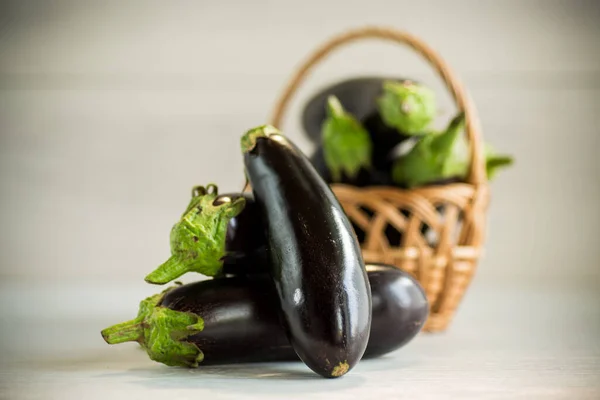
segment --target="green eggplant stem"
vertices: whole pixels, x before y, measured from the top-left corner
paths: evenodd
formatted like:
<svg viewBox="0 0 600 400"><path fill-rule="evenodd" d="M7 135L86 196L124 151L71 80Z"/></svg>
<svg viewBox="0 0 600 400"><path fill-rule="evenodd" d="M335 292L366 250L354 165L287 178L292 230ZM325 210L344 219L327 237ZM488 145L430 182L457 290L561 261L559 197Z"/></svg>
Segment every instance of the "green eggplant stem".
<svg viewBox="0 0 600 400"><path fill-rule="evenodd" d="M114 325L101 331L102 336L108 344L117 344L127 342L134 342L132 341L140 342L144 338L143 317L139 317L135 319Z"/></svg>
<svg viewBox="0 0 600 400"><path fill-rule="evenodd" d="M171 229L170 238L171 256L146 276L145 281L149 283L161 285L169 282L188 272L194 272L209 276L214 276L220 273L225 252L227 228L231 218L239 215L245 206L245 199L242 197L232 201L219 204L215 204L218 194L218 188L212 184L206 188L199 186L192 191L192 197L185 211Z"/></svg>
<svg viewBox="0 0 600 400"><path fill-rule="evenodd" d="M165 284L181 276L187 272L193 271L194 270L184 263L178 260L176 257L172 256L166 262L162 264L144 278L145 281L152 284L156 284L160 285Z"/></svg>
<svg viewBox="0 0 600 400"><path fill-rule="evenodd" d="M383 84L383 93L377 100L377 108L385 125L395 128L401 133L405 135L413 135L422 136L427 127L433 120L436 114L436 100L434 92L430 89L421 85L406 81L405 82L385 81Z"/></svg>
<svg viewBox="0 0 600 400"><path fill-rule="evenodd" d="M327 99L326 110L327 117L322 125L322 143L324 160L330 173L333 182L338 182L342 180L344 174L351 179L355 178L361 169L370 169L371 163L372 143L368 132L356 118L345 110L338 98L331 94Z"/></svg>
<svg viewBox="0 0 600 400"><path fill-rule="evenodd" d="M492 155L487 158L486 163L486 173L489 180L493 179L498 171L504 167L511 166L514 162L513 157L506 155Z"/></svg>
<svg viewBox="0 0 600 400"><path fill-rule="evenodd" d="M331 117L339 117L344 115L345 111L341 103L337 97L332 95L330 95L327 99L327 108L326 106L327 115Z"/></svg>
<svg viewBox="0 0 600 400"><path fill-rule="evenodd" d="M198 315L188 312L176 311L160 305L165 294L176 287L170 287L164 291L140 301L138 314L135 319L114 325L101 331L103 339L110 345L135 341L146 351L150 359L171 366L197 367L204 357L202 350L194 344L187 341L189 337L199 333L204 329L204 320Z"/></svg>
<svg viewBox="0 0 600 400"><path fill-rule="evenodd" d="M461 112L451 121L445 132L441 133L432 140L432 149L437 153L443 156L445 160L451 161L451 154L457 140L462 132L461 130L464 124L465 120L464 121L465 114Z"/></svg>

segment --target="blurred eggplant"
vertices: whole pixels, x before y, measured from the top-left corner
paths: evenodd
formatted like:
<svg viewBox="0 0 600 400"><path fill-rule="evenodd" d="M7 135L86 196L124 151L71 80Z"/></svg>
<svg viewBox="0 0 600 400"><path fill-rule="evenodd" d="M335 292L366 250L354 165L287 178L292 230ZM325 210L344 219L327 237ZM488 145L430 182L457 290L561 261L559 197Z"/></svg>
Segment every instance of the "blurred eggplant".
<svg viewBox="0 0 600 400"><path fill-rule="evenodd" d="M344 106L347 112L353 115L357 120L362 121L370 115L377 111L377 99L383 94L383 82L390 80L403 82L405 78L395 77L379 77L367 76L342 80L322 88L308 100L304 107L302 114L302 125L307 136L313 143L321 145L322 129L323 123L327 117L327 99L331 96L335 96Z"/></svg>
<svg viewBox="0 0 600 400"><path fill-rule="evenodd" d="M365 142L363 130L367 131L370 137L370 143L364 143L362 152L340 149L344 153L333 158L341 161L352 168L351 173L339 178L339 166L329 161L319 170L328 182L337 182L361 186L392 184L391 173L395 154L401 143L427 133L425 129L435 115L435 96L431 90L414 81L400 78L367 77L346 80L324 88L311 99L305 107L303 115L303 125L306 132L317 144L324 146L326 159L330 160L332 151L341 147L339 143L348 143L351 137L355 137L354 143ZM343 107L340 118L332 118L330 101L334 97ZM331 135L332 125L339 130L358 132L353 135L347 134L334 145L331 136L341 138L344 134ZM364 160L365 153L370 153L370 163ZM322 157L317 152L313 158ZM352 172L361 167L356 174Z"/></svg>
<svg viewBox="0 0 600 400"><path fill-rule="evenodd" d="M424 136L406 155L399 157L394 164L392 176L395 183L404 187L411 188L427 184L431 184L460 176L468 168L466 157L467 149L459 138L464 122L464 114L460 112L450 123L445 131Z"/></svg>
<svg viewBox="0 0 600 400"><path fill-rule="evenodd" d="M372 147L369 134L357 119L346 111L336 96L330 95L327 102L327 116L322 126L322 147L326 165L333 182L341 182L343 177L351 182L356 179L361 170L368 172L371 168L371 157Z"/></svg>
<svg viewBox="0 0 600 400"><path fill-rule="evenodd" d="M373 169L377 171L387 172L391 177L391 170L394 159L394 150L402 143L412 138L412 136L398 132L396 128L386 125L378 111L376 110L365 117L362 121L364 127L370 134L372 146L371 163Z"/></svg>
<svg viewBox="0 0 600 400"><path fill-rule="evenodd" d="M383 82L383 93L377 100L377 108L384 124L393 128L405 135L409 135L420 136L427 133L427 128L436 116L436 100L435 93L429 88L413 81L406 80L402 82L392 81L387 81Z"/></svg>
<svg viewBox="0 0 600 400"><path fill-rule="evenodd" d="M392 176L395 184L407 188L412 188L427 185L440 185L455 182L465 181L470 162L469 146L463 130L466 116L461 112L452 119L445 130L441 132L433 132L422 137L409 152L396 160L393 167ZM513 157L506 155L497 154L489 144L485 144L484 153L486 164L486 171L488 179L492 179L500 169L509 166L513 163Z"/></svg>
<svg viewBox="0 0 600 400"><path fill-rule="evenodd" d="M382 168L380 169L372 168L368 170L363 168L360 169L354 178L350 178L343 174L338 182L334 182L330 172L325 161L324 151L321 145L310 155L309 160L326 183L330 184L337 183L350 185L358 187L375 186L386 186L393 185L393 182L391 172L392 162L388 162L388 168Z"/></svg>

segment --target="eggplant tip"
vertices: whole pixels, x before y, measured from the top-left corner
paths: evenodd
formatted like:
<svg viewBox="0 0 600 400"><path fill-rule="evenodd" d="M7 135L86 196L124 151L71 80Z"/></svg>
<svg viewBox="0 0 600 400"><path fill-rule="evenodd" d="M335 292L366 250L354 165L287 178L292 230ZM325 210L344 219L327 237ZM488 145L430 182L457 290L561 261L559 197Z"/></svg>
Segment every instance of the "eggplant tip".
<svg viewBox="0 0 600 400"><path fill-rule="evenodd" d="M340 377L348 372L349 368L349 366L347 362L341 362L336 366L334 367L331 373L331 376L335 378Z"/></svg>

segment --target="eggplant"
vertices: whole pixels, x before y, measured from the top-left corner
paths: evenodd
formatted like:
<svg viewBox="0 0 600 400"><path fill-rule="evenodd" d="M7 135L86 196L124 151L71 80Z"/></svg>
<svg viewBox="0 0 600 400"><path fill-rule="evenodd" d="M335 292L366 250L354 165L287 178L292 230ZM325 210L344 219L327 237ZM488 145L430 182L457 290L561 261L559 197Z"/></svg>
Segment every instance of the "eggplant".
<svg viewBox="0 0 600 400"><path fill-rule="evenodd" d="M366 117L361 122L370 134L372 145L371 163L374 169L378 171L384 172L391 176L391 171L393 164L393 155L396 148L402 143L412 138L413 136L404 134L399 132L394 128L386 125L378 111L374 111Z"/></svg>
<svg viewBox="0 0 600 400"><path fill-rule="evenodd" d="M209 276L215 276L220 273L224 260L231 262L243 262L249 266L264 259L266 239L261 229L249 229L254 225L260 224L260 219L255 202L250 194L231 194L219 195L217 185L208 185L207 187L197 186L192 190L192 198L178 222L172 227L170 237L171 257L145 277L145 281L154 284L165 284L188 272L195 272Z"/></svg>
<svg viewBox="0 0 600 400"><path fill-rule="evenodd" d="M239 214L231 218L227 226L225 241L225 254L222 259L224 265L238 264L248 269L252 269L257 265L266 263L266 238L262 226L262 222L258 207L251 193L226 193L218 196L212 203L216 205L235 202L240 198L244 198L245 202L245 206Z"/></svg>
<svg viewBox="0 0 600 400"><path fill-rule="evenodd" d="M372 145L368 132L356 118L345 110L343 105L333 94L327 101L328 115L322 126L323 133L322 142L323 153L327 167L334 182L340 182L343 176L351 182L357 178L360 171L367 172L372 169L371 165Z"/></svg>
<svg viewBox="0 0 600 400"><path fill-rule="evenodd" d="M368 264L367 268L372 297L372 318L369 341L363 358L375 358L396 350L406 345L420 332L429 315L429 303L422 287L411 275L391 265L379 264Z"/></svg>
<svg viewBox="0 0 600 400"><path fill-rule="evenodd" d="M275 128L267 125L249 130L241 139L246 174L262 216L266 234L270 274L275 283L283 322L291 343L301 360L316 373L328 378L340 377L353 368L363 355L368 339L371 320L371 293L359 243L339 201L299 148Z"/></svg>
<svg viewBox="0 0 600 400"><path fill-rule="evenodd" d="M444 132L436 132L425 136L406 154L400 157L395 161L393 169L393 179L396 184L411 188L448 180L459 177L467 171L468 163L466 156L468 149L465 142L460 137L464 123L464 113L460 113L451 120Z"/></svg>
<svg viewBox="0 0 600 400"><path fill-rule="evenodd" d="M434 93L429 89L412 80L402 79L366 77L346 80L324 88L309 100L303 112L303 126L310 138L320 145L328 145L335 149L341 148L340 143L332 145L326 134L331 132L330 128L332 117L330 102L332 97L344 106L341 115L344 119L356 119L360 129L353 127L353 131L366 130L370 138L368 146L364 146L364 152L371 153L370 160L364 161L359 152L354 158L348 157L339 159L346 165L369 166L362 168L358 176L345 176L341 179L333 179L339 173L335 165L329 169L325 163L328 180L357 186L392 185L391 173L395 154L400 144L427 134L426 128L435 116L436 106ZM338 117L333 121L342 119Z"/></svg>
<svg viewBox="0 0 600 400"><path fill-rule="evenodd" d="M347 111L359 120L363 120L377 111L377 100L383 93L383 82L391 80L401 82L407 80L403 78L387 76L389 77L364 76L342 80L322 88L307 101L302 112L302 125L306 135L314 144L321 144L322 125L327 117L327 98L332 95L338 98L340 102L344 105Z"/></svg>
<svg viewBox="0 0 600 400"><path fill-rule="evenodd" d="M436 116L436 100L435 93L429 88L414 81L406 80L401 82L395 81L387 81L383 82L383 93L377 100L377 109L385 125L394 128L399 132L405 135L420 136L427 133L427 128Z"/></svg>
<svg viewBox="0 0 600 400"><path fill-rule="evenodd" d="M277 309L277 294L268 274L268 266L264 264L253 269L263 272L249 275L237 265L225 264L225 269L237 276L215 278L171 287L142 301L136 319L104 329L101 334L107 343L114 344L133 341L139 343L152 360L171 366L192 367L241 363L281 361L300 361L288 339ZM429 314L429 305L423 289L412 276L392 266L381 264L371 264L366 266L372 294L372 319L368 344L362 358L375 358L399 349L411 341L420 331Z"/></svg>
<svg viewBox="0 0 600 400"><path fill-rule="evenodd" d="M375 186L388 186L393 184L391 172L391 163L388 163L389 168L385 169L379 169L373 168L368 170L363 168L359 170L356 176L351 178L346 175L343 175L339 182L334 182L325 162L323 150L322 146L320 146L308 157L311 163L325 182L329 184L337 183L350 185L358 187Z"/></svg>
<svg viewBox="0 0 600 400"><path fill-rule="evenodd" d="M396 184L411 188L429 185L442 185L454 182L464 181L467 175L470 161L469 146L463 131L465 120L465 112L461 112L452 118L445 130L438 132L433 132L421 138L409 152L395 160L392 172L393 179ZM511 156L497 154L491 146L486 143L484 149L484 154L486 161L486 171L488 179L492 179L499 170L512 164L513 160Z"/></svg>
<svg viewBox="0 0 600 400"><path fill-rule="evenodd" d="M403 78L379 77L360 77L340 81L322 89L307 102L303 110L302 119L303 128L307 136L320 147L323 143L323 125L328 116L327 109L328 98L333 95L343 104L346 112L356 118L369 133L371 145L371 163L372 169L369 173L363 170L358 178L351 182L346 176L341 183L363 186L377 185L386 183L371 183L372 179L369 175L376 177L386 177L391 175L391 155L395 147L410 137L383 123L377 105L377 99L383 95L383 83L390 80L403 82ZM385 179L388 183L392 179Z"/></svg>

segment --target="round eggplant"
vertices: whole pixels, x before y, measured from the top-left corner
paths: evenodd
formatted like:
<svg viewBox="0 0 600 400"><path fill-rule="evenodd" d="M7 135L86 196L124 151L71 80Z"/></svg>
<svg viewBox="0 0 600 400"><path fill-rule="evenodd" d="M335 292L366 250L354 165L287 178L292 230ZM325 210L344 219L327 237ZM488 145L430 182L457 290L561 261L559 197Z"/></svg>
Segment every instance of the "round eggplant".
<svg viewBox="0 0 600 400"><path fill-rule="evenodd" d="M115 325L102 331L103 339L110 344L137 341L146 351L152 360L172 366L196 367L202 365L279 361L299 361L298 357L288 339L277 309L277 295L273 284L267 273L268 267L264 264L255 268L259 273L246 276L221 277L169 288L142 301L136 319ZM372 294L372 320L369 340L363 358L379 357L403 347L418 334L427 318L429 306L425 294L418 282L408 274L392 266L380 264L371 264L366 266ZM226 265L225 269L238 275L239 265Z"/></svg>
<svg viewBox="0 0 600 400"><path fill-rule="evenodd" d="M194 188L189 204L177 223L172 227L170 235L171 257L144 278L151 284L165 284L188 272L195 272L209 276L219 275L224 261L245 263L250 265L262 260L266 241L262 228L257 230L254 226L260 226L260 220L255 202L250 194L229 194L219 195L216 185L208 185L207 188L200 186Z"/></svg>
<svg viewBox="0 0 600 400"><path fill-rule="evenodd" d="M332 378L343 376L361 359L367 345L371 319L371 294L360 246L349 221L335 195L297 146L272 126L262 126L246 132L242 139L242 148L246 173L261 214L266 233L270 272L277 291L283 321L291 343L301 360L315 372L325 377Z"/></svg>

